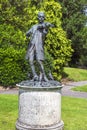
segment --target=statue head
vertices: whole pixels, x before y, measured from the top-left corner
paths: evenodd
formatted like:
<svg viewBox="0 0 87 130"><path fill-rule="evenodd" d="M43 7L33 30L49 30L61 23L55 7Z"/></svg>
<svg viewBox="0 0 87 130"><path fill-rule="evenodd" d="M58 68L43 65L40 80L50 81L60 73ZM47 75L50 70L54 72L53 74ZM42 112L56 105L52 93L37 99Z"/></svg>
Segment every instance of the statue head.
<svg viewBox="0 0 87 130"><path fill-rule="evenodd" d="M38 19L40 23L43 23L45 18L45 16L44 12L39 12L38 15Z"/></svg>

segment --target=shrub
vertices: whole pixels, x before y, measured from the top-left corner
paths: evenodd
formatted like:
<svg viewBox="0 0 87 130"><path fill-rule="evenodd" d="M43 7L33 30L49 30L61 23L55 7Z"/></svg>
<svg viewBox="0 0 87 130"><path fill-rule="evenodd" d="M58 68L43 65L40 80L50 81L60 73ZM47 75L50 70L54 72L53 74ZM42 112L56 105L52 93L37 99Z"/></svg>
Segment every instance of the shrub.
<svg viewBox="0 0 87 130"><path fill-rule="evenodd" d="M26 69L27 70L28 70L28 66L24 59L25 50L23 49L18 50L20 51L13 49L15 48L11 47L9 48L8 48L4 50L5 49L0 49L0 56L1 60L0 69L0 84L5 86L14 85L22 80L26 79L27 77Z"/></svg>
<svg viewBox="0 0 87 130"><path fill-rule="evenodd" d="M46 57L45 66L46 66L45 69L47 73L49 72L49 68L51 68L53 75L55 78L56 79L60 79L61 77L62 70L65 63L66 64L70 59L72 50L71 47L71 42L66 38L66 34L63 30L61 26L61 20L62 16L61 7L59 3L54 1L55 0L48 1L50 0L45 0L42 2L35 0L32 1L28 0L14 0L16 1L8 0L4 0L6 1L1 1L0 6L0 11L3 12L1 16L0 14L0 24L1 22L0 29L0 48L1 46L0 53L0 63L1 61L0 68L0 84L7 86L9 85L13 85L23 80L27 79L27 74L28 72L31 73L31 71L30 67L25 59L25 55L27 47L28 41L25 36L26 31L33 25L37 23L37 15L39 11L44 11L46 15L46 21L50 22L55 25L55 28L52 28L50 29L48 34L44 45L46 49L45 50Z"/></svg>

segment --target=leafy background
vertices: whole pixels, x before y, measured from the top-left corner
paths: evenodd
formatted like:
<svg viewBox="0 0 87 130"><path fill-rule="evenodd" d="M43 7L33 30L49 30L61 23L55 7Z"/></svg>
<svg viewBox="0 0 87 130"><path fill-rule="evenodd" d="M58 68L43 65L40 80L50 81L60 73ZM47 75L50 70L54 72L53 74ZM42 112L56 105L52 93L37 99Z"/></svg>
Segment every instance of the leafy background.
<svg viewBox="0 0 87 130"><path fill-rule="evenodd" d="M37 15L39 11L44 11L46 15L46 21L50 22L55 25L55 28L50 29L45 42L45 47L46 59L45 64L46 72L50 71L48 66L51 64L50 68L55 79L60 80L61 78L63 67L70 59L72 50L71 47L71 41L67 38L66 33L63 29L61 23L62 14L61 7L59 3L54 1L55 0L44 0L44 2L39 2L36 0L31 0L33 1L27 0L14 0L16 1L10 0L6 0L2 1L2 0L0 2L0 84L6 86L12 86L19 82L28 78L28 73L32 73L30 71L30 67L28 63L25 59L26 52L29 40L30 39L27 40L25 36L26 32L30 27L38 22L37 19Z"/></svg>

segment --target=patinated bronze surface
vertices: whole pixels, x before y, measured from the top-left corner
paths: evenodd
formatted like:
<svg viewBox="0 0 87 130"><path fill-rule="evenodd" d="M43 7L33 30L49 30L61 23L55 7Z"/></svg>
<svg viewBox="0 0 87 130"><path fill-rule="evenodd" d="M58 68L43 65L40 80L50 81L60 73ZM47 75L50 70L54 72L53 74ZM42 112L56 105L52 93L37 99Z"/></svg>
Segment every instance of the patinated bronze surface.
<svg viewBox="0 0 87 130"><path fill-rule="evenodd" d="M54 25L48 22L44 22L45 16L46 15L42 12L39 12L38 15L38 22L39 20L38 24L33 25L27 32L26 35L26 37L30 37L30 41L27 52L26 57L26 59L29 59L29 61L32 71L33 77L33 81L45 81L47 82L48 80L45 73L43 64L44 58L44 43L46 35L48 32L49 27L54 27ZM39 64L40 76L38 76L35 70L34 62L35 58ZM52 75L50 75L50 78L53 79Z"/></svg>

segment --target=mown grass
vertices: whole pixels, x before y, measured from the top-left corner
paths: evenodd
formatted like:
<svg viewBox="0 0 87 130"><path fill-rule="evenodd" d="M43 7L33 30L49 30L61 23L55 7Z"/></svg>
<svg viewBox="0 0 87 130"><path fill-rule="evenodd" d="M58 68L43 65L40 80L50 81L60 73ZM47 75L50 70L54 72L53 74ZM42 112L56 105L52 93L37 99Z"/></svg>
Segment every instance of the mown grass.
<svg viewBox="0 0 87 130"><path fill-rule="evenodd" d="M64 130L87 130L87 99L72 98L70 97L63 97L62 102L62 118L65 124L65 126Z"/></svg>
<svg viewBox="0 0 87 130"><path fill-rule="evenodd" d="M18 102L18 98L17 95L0 95L0 130L15 130L15 123L17 118L18 112L18 104L17 106Z"/></svg>
<svg viewBox="0 0 87 130"><path fill-rule="evenodd" d="M64 67L65 78L68 78L69 80L76 81L82 81L87 80L87 70L83 69L75 68Z"/></svg>
<svg viewBox="0 0 87 130"><path fill-rule="evenodd" d="M87 101L86 99L82 99L67 97L62 97L62 119L64 122L64 126L65 126L64 130L87 130ZM0 130L15 130L15 123L18 116L18 99L17 95L0 95Z"/></svg>
<svg viewBox="0 0 87 130"><path fill-rule="evenodd" d="M87 92L87 85L82 85L84 86L80 86L72 88L72 90L77 91L83 92Z"/></svg>

